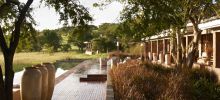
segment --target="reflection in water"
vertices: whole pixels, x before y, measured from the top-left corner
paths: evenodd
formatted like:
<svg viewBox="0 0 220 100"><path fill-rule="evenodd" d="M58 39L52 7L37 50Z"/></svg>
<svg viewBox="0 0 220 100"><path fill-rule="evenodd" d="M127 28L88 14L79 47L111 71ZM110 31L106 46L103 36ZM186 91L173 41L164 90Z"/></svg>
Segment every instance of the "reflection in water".
<svg viewBox="0 0 220 100"><path fill-rule="evenodd" d="M64 70L61 68L57 68L55 77L57 78L58 77L67 71L69 70Z"/></svg>

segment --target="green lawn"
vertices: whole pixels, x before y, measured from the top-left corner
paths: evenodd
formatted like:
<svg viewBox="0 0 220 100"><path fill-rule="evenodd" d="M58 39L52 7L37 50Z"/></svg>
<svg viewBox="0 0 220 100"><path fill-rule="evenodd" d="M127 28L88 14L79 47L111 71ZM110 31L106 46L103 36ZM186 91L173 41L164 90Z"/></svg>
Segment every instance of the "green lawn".
<svg viewBox="0 0 220 100"><path fill-rule="evenodd" d="M43 52L36 52L20 53L16 53L14 59L14 71L19 71L23 69L23 67L27 67L32 65L35 64L39 64L43 62L55 62L56 60L73 59L93 59L103 57L101 58L106 57L107 54L101 54L91 55L87 55L82 53L78 53L78 52L73 51L71 52L58 52L51 54ZM3 61L3 57L0 53L0 63L2 67L4 63ZM64 68L67 69L69 68Z"/></svg>

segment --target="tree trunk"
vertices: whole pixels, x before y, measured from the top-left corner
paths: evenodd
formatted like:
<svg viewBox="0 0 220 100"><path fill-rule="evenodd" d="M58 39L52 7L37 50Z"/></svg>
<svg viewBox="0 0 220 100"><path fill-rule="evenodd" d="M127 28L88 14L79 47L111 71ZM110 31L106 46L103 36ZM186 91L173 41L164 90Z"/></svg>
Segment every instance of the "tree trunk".
<svg viewBox="0 0 220 100"><path fill-rule="evenodd" d="M184 68L186 67L186 51L187 47L184 47L183 42L184 41L181 41L182 55L182 60L181 65L182 63L181 67Z"/></svg>
<svg viewBox="0 0 220 100"><path fill-rule="evenodd" d="M22 7L22 9L18 6L20 10L17 18L15 22L15 27L11 35L10 41L9 44L9 48L8 46L5 39L2 29L0 25L0 45L4 56L5 68L5 77L4 81L3 79L2 71L0 69L1 79L0 77L0 96L2 95L4 96L2 97L0 97L2 99L0 100L13 100L13 90L12 92L13 86L13 80L14 76L13 65L13 59L17 45L18 45L20 34L20 29L24 19L25 19L26 13L28 10L33 1L34 0L27 0L26 4ZM6 0L8 5L9 4L12 3L11 0ZM5 92L3 93L1 93L1 92ZM3 81L3 82L2 83L2 79Z"/></svg>
<svg viewBox="0 0 220 100"><path fill-rule="evenodd" d="M3 75L1 65L0 68L0 96L2 100L3 100L7 99L5 98L4 85Z"/></svg>
<svg viewBox="0 0 220 100"><path fill-rule="evenodd" d="M13 88L13 81L14 77L13 64L13 55L15 54L11 53L7 53L9 54L4 54L5 69L5 88L6 96L6 100L13 100L13 90L12 92Z"/></svg>
<svg viewBox="0 0 220 100"><path fill-rule="evenodd" d="M182 40L180 32L180 28L177 27L176 30L176 36L177 46L177 50L176 63L177 67L181 67L182 61L182 51L181 47L182 41L181 43Z"/></svg>
<svg viewBox="0 0 220 100"><path fill-rule="evenodd" d="M191 46L191 50L188 55L187 57L186 66L190 68L194 67L193 66L194 61L195 63L195 59L199 56L196 55L198 51L198 41L201 40L201 32L203 31L198 28L198 24L193 24L194 33L194 37L193 42Z"/></svg>
<svg viewBox="0 0 220 100"><path fill-rule="evenodd" d="M171 59L173 59L175 63L176 65L177 63L177 50L175 49L176 47L176 43L175 45L176 41L176 36L177 38L176 33L176 28L172 28L173 32L172 30L172 35L170 39L170 45L171 55Z"/></svg>

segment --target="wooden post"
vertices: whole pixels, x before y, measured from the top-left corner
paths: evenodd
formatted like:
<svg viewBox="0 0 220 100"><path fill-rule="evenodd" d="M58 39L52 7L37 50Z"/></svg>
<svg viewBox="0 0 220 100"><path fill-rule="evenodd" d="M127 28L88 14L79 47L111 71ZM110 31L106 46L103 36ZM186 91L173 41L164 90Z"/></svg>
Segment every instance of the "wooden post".
<svg viewBox="0 0 220 100"><path fill-rule="evenodd" d="M147 54L148 50L146 49L148 49L147 44L147 42L144 42L144 61L147 61Z"/></svg>
<svg viewBox="0 0 220 100"><path fill-rule="evenodd" d="M202 40L200 38L198 45L199 54L199 58L203 57L202 56L202 46L201 42Z"/></svg>
<svg viewBox="0 0 220 100"><path fill-rule="evenodd" d="M188 36L186 36L186 48L185 46L186 52L186 57L188 53L188 49L189 41Z"/></svg>
<svg viewBox="0 0 220 100"><path fill-rule="evenodd" d="M153 49L153 45L151 40L150 42L150 52L148 54L150 62L153 58L152 55Z"/></svg>
<svg viewBox="0 0 220 100"><path fill-rule="evenodd" d="M159 53L159 40L155 41L158 43L156 43L157 47L156 45L157 49L157 52L156 53L158 57Z"/></svg>
<svg viewBox="0 0 220 100"><path fill-rule="evenodd" d="M217 41L220 40L220 32L214 32L213 35L213 67L216 68L220 68L220 52L219 54L220 48L220 42Z"/></svg>
<svg viewBox="0 0 220 100"><path fill-rule="evenodd" d="M153 44L151 40L150 42L151 48L150 52L152 53L153 51Z"/></svg>
<svg viewBox="0 0 220 100"><path fill-rule="evenodd" d="M165 39L163 39L163 52L164 56L166 52L166 46Z"/></svg>

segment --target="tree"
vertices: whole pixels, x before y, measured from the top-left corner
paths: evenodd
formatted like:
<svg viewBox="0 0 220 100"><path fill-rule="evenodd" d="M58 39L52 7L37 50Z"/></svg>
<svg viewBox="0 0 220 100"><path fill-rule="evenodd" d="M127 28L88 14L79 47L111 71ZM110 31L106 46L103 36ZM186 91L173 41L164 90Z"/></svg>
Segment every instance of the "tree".
<svg viewBox="0 0 220 100"><path fill-rule="evenodd" d="M70 33L68 37L68 41L69 43L73 43L75 45L79 48L79 51L83 51L83 48L87 47L86 46L84 42L89 41L92 39L92 35L91 34L93 33L91 33L93 29L94 27L95 29L95 27L91 25L86 25L88 26L79 26L74 28L72 32L73 33Z"/></svg>
<svg viewBox="0 0 220 100"><path fill-rule="evenodd" d="M36 51L40 51L40 46L39 42L37 38L38 38L38 33L33 27L31 24L27 24L26 27L23 27L21 28L22 32L21 30L20 40L18 44L18 46L16 50L16 52L20 52L24 51L25 52Z"/></svg>
<svg viewBox="0 0 220 100"><path fill-rule="evenodd" d="M28 23L33 23L33 17L32 19L30 12L34 9L30 7L33 2L33 0L27 0L27 2L26 3L22 3L18 0L1 0L0 3L0 43L1 49L3 53L4 59L5 74L5 78L3 80L3 75L1 67L0 70L0 96L2 100L12 100L13 98L12 87L13 89L13 77L14 79L13 62L14 54L19 42L21 30L21 27ZM87 23L87 22L91 20L91 18L88 13L87 9L80 5L78 1L76 0L41 0L41 2L43 2L48 6L54 8L59 13L60 17L60 21L64 21L65 26L66 25L68 24L68 20L70 19L73 25L83 25ZM5 35L10 35L9 41L6 41L5 37L7 36Z"/></svg>
<svg viewBox="0 0 220 100"><path fill-rule="evenodd" d="M215 2L212 1L214 0L153 0L155 1L150 0L146 1L147 0L110 0L110 2L113 1L118 1L122 2L126 4L125 9L124 7L122 18L126 21L130 21L135 24L138 24L134 26L139 27L137 32L134 34L139 34L143 38L144 35L149 36L154 35L158 33L163 30L170 29L171 27L172 31L172 35L176 38L173 42L177 42L177 50L172 50L173 52L172 54L176 60L177 65L183 65L192 68L192 65L196 56L197 49L201 34L202 31L199 29L198 25L205 19L216 15L215 11L219 11L219 7L215 7L218 6L219 0L215 0ZM181 29L186 29L186 25L189 21L193 24L194 36L193 42L191 44L191 48L192 48L187 57L182 56L183 52L183 48L181 48L182 43L181 42L181 38L185 31L181 32ZM186 58L186 63L182 63L184 58Z"/></svg>
<svg viewBox="0 0 220 100"><path fill-rule="evenodd" d="M104 52L114 50L116 49L117 35L118 37L117 29L119 25L120 24L112 23L104 23L98 26L100 27L94 32L93 31L93 35L94 39L92 40L93 50L100 50L98 51Z"/></svg>
<svg viewBox="0 0 220 100"><path fill-rule="evenodd" d="M104 23L100 25L99 26L99 27L96 34L98 34L98 38L100 36L110 38L115 38L116 34L117 34L116 31L116 30L118 26L118 24L112 23Z"/></svg>
<svg viewBox="0 0 220 100"><path fill-rule="evenodd" d="M50 52L56 52L61 45L61 36L57 33L54 31L48 30L44 30L43 32L43 36L41 38L42 42L41 40L41 45Z"/></svg>
<svg viewBox="0 0 220 100"><path fill-rule="evenodd" d="M201 39L201 36L202 30L199 29L199 25L202 21L203 20L217 15L215 11L217 10L218 11L220 9L215 9L215 5L220 2L218 0L214 0L217 2L215 3L211 0L184 0L184 2L182 2L186 5L182 6L185 10L186 15L187 17L190 21L192 23L194 32L193 31L194 38L191 44L191 48L192 48L188 55L186 63L186 67L187 66L191 68L193 64L193 62L196 57L196 53L198 50L198 44Z"/></svg>
<svg viewBox="0 0 220 100"><path fill-rule="evenodd" d="M116 42L111 40L111 39L104 37L100 37L92 39L91 43L92 41L92 48L94 51L105 52L111 51L116 49Z"/></svg>

